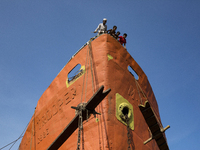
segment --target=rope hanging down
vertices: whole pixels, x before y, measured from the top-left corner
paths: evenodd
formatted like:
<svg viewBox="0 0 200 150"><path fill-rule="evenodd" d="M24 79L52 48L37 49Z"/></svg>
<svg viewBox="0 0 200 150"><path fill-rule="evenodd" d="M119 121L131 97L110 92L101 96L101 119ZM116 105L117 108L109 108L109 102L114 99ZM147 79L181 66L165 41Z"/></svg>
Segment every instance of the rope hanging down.
<svg viewBox="0 0 200 150"><path fill-rule="evenodd" d="M87 45L88 43L88 48L87 50L85 67L86 69L86 80L85 77L85 73L84 75L82 88L81 99L80 107L81 107L80 111L77 113L79 113L78 126L78 131L77 146L77 150L80 150L81 138L83 139L83 122L82 109L84 104L83 103L83 96L84 86L85 88L85 98L84 103L86 103L87 88L88 78L88 70L89 66L91 69L92 85L93 95L94 93L94 85L93 68L92 52L91 45L91 41L94 39L92 38L88 41ZM84 144L82 139L82 141L82 148L85 146L83 146ZM88 119L88 111L87 113L87 121ZM86 85L84 85L85 83L85 79L86 81ZM88 58L88 54L89 56L89 61ZM82 134L82 138L81 136Z"/></svg>
<svg viewBox="0 0 200 150"><path fill-rule="evenodd" d="M92 78L92 84L93 94L95 89L94 85L95 69L93 65L93 61L92 50L91 40L92 42L93 38L91 38L88 43L88 48L90 59L91 76ZM99 148L100 150L102 149L101 145L103 145L104 148L104 142L103 139L101 143L101 134L102 136L102 140L103 138L103 130L102 123L100 123L101 121L102 120L95 117L96 119L97 124L98 122L98 126L99 140ZM100 110L101 104L100 106L99 104L98 108L98 112L103 112L101 111ZM98 86L98 81L96 81L96 86ZM100 130L100 126L101 128L101 133ZM94 77L93 75L94 72ZM100 117L101 119L101 116Z"/></svg>

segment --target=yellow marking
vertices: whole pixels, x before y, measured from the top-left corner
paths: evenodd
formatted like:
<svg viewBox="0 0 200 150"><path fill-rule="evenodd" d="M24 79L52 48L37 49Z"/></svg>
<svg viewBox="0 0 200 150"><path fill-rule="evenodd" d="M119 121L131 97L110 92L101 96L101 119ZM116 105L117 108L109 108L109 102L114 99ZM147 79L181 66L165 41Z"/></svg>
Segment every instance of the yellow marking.
<svg viewBox="0 0 200 150"><path fill-rule="evenodd" d="M109 54L107 54L108 60L108 61L114 58Z"/></svg>
<svg viewBox="0 0 200 150"><path fill-rule="evenodd" d="M129 101L124 98L118 93L116 93L116 116L119 121L125 125L127 125L126 121L125 120L124 110L126 109L126 111L128 115L129 121L129 125L130 129L134 130L134 118L133 107L129 102Z"/></svg>

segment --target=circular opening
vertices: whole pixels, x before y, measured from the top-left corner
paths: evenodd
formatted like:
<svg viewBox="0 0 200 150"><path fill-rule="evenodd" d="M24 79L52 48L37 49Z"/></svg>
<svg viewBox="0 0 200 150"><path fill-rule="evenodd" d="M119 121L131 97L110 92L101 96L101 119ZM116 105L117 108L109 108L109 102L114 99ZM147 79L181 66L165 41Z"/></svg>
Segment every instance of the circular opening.
<svg viewBox="0 0 200 150"><path fill-rule="evenodd" d="M129 111L128 107L124 107L122 111L122 112L124 115L124 116L128 115Z"/></svg>

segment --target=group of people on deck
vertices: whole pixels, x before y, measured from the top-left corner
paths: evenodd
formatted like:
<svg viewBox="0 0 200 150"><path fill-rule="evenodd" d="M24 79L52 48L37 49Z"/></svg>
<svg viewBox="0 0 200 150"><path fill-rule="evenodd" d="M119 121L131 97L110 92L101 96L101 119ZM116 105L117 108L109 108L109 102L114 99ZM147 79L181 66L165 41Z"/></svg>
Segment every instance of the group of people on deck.
<svg viewBox="0 0 200 150"><path fill-rule="evenodd" d="M98 36L104 33L108 33L109 34L119 41L121 44L122 45L123 45L125 49L126 47L126 40L127 34L125 33L124 32L123 36L119 36L120 34L120 33L118 30L116 33L117 26L113 26L113 29L111 29L107 30L107 26L106 24L107 20L105 17L103 20L103 23L100 23L94 32L94 33L98 32L97 35Z"/></svg>

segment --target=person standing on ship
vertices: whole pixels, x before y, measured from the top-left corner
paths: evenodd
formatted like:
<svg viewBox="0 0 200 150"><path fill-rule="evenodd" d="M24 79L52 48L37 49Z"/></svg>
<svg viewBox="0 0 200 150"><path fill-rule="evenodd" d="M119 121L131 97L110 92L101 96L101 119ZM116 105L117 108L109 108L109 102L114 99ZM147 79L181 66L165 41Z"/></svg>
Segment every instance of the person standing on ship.
<svg viewBox="0 0 200 150"><path fill-rule="evenodd" d="M119 40L118 39L120 34L119 30L115 35L115 37L114 35L115 39Z"/></svg>
<svg viewBox="0 0 200 150"><path fill-rule="evenodd" d="M122 46L123 44L125 49L126 47L126 40L127 34L125 33L124 32L123 36L119 36L119 42L120 42Z"/></svg>
<svg viewBox="0 0 200 150"><path fill-rule="evenodd" d="M107 20L105 17L103 20L103 23L100 23L94 32L95 33L98 31L97 37L98 36L104 33L107 33L107 25L106 24Z"/></svg>
<svg viewBox="0 0 200 150"><path fill-rule="evenodd" d="M110 29L106 32L109 34L114 37L115 37L116 33L115 35L117 27L117 26L113 26L113 29Z"/></svg>

